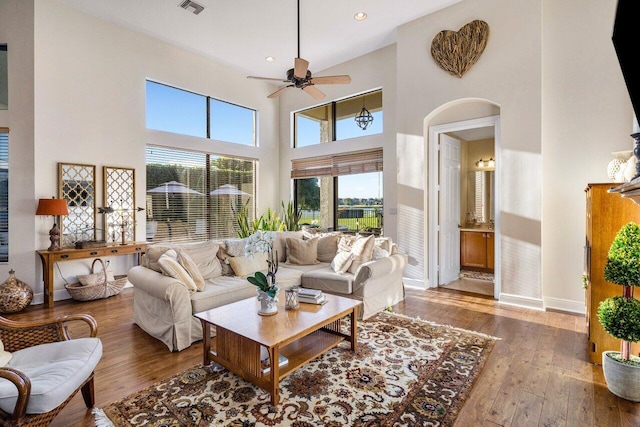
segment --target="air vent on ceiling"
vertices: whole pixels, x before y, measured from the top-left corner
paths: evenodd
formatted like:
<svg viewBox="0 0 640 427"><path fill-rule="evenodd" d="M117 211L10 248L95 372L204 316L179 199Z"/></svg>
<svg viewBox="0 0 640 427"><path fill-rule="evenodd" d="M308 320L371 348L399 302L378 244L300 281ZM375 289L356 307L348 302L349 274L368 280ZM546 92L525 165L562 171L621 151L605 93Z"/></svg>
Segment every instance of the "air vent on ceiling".
<svg viewBox="0 0 640 427"><path fill-rule="evenodd" d="M196 15L197 15L204 10L204 6L201 5L191 0L185 0L178 5L185 10L189 10Z"/></svg>

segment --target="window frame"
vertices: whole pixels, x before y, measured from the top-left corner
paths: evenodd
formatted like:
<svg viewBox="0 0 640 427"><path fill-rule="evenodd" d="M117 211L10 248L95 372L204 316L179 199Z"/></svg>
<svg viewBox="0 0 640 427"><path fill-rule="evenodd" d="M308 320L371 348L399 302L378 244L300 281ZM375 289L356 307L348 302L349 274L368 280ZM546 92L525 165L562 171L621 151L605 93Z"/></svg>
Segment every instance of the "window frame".
<svg viewBox="0 0 640 427"><path fill-rule="evenodd" d="M203 97L205 98L205 134L205 138L212 141L219 141L245 147L259 147L258 128L258 116L259 112L257 109L241 105L237 103L231 102L193 91L180 88L167 84L150 79L145 79L145 90L148 83L164 86L171 89L184 92ZM234 107L245 109L250 111L253 113L252 128L253 140L252 144L245 144L233 141L220 140L211 138L211 100L230 105ZM163 132L171 132L173 131L162 129L150 128L146 128L156 130ZM192 136L199 138L201 137L177 132L173 132L181 135ZM145 117L149 116L146 104L145 103ZM148 99L145 91L145 101Z"/></svg>
<svg viewBox="0 0 640 427"><path fill-rule="evenodd" d="M293 136L290 148L296 149L328 143L340 141L352 138L348 138L337 140L337 126L338 120L336 116L337 109L337 105L350 99L362 98L379 92L382 99L383 94L383 88L379 88L373 90L355 95L353 95L324 104L320 104L309 108L293 112ZM301 113L323 107L331 106L331 131L330 140L325 142L321 142L317 144L313 144L298 146L298 136L297 115ZM355 138L369 137L374 135L378 135L384 133L384 129L383 127L380 133L363 135L354 137ZM384 107L382 103L379 111L384 112Z"/></svg>

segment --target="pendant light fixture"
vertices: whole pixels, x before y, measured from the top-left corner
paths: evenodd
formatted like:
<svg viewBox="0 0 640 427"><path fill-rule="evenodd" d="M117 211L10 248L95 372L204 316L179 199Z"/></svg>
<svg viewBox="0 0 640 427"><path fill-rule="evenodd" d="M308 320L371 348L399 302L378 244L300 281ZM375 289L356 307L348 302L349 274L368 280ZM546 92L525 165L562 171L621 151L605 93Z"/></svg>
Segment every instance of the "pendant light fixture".
<svg viewBox="0 0 640 427"><path fill-rule="evenodd" d="M365 94L362 97L363 102L363 106L361 111L355 116L355 121L358 127L360 127L364 132L368 126L372 123L374 119L370 112L365 108Z"/></svg>

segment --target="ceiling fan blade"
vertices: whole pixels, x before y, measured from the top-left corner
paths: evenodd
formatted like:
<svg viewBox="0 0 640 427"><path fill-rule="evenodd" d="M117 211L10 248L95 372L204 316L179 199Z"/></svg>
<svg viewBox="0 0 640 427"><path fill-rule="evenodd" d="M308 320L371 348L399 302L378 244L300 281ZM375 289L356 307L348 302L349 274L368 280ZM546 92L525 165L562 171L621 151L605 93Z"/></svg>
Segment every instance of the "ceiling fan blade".
<svg viewBox="0 0 640 427"><path fill-rule="evenodd" d="M294 76L298 78L299 79L306 79L309 63L309 62L301 58L295 58L294 67Z"/></svg>
<svg viewBox="0 0 640 427"><path fill-rule="evenodd" d="M268 98L275 98L279 96L285 91L294 86L292 85L287 85L289 86L284 86L280 88L274 92L269 95L268 94Z"/></svg>
<svg viewBox="0 0 640 427"><path fill-rule="evenodd" d="M308 85L310 86L305 86L302 90L313 97L314 99L319 100L320 100L324 99L326 95L321 91L314 86L312 85Z"/></svg>
<svg viewBox="0 0 640 427"><path fill-rule="evenodd" d="M285 80L277 78L260 77L256 76L247 76L248 79L255 79L273 81L284 82L288 82L288 80Z"/></svg>
<svg viewBox="0 0 640 427"><path fill-rule="evenodd" d="M336 75L334 76L330 76L314 77L309 81L313 84L347 84L351 82L351 79L349 75Z"/></svg>

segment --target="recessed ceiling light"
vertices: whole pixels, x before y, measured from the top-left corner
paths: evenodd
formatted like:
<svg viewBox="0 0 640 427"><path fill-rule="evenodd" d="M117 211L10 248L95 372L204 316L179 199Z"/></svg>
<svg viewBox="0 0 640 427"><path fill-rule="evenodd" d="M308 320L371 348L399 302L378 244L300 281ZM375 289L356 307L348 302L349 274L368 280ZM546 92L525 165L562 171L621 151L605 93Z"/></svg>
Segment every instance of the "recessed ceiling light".
<svg viewBox="0 0 640 427"><path fill-rule="evenodd" d="M276 61L276 58L272 56L269 56L265 57L265 59L267 62L272 62Z"/></svg>
<svg viewBox="0 0 640 427"><path fill-rule="evenodd" d="M359 21L365 20L367 18L367 14L364 12L359 12L354 15L354 18Z"/></svg>

